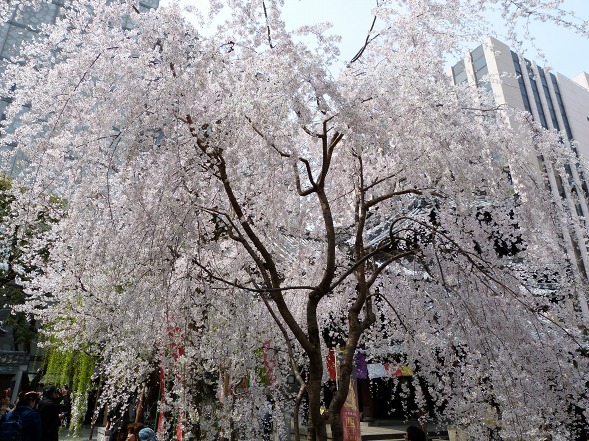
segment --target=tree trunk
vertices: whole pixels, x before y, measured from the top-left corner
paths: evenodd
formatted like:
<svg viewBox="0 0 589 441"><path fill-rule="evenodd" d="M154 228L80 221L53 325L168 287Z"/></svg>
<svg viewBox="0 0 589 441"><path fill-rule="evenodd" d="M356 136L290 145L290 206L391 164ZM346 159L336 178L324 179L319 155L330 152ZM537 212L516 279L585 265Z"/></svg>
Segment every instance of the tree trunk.
<svg viewBox="0 0 589 441"><path fill-rule="evenodd" d="M307 386L309 402L309 417L307 441L327 441L326 422L320 411L321 403L321 391L323 368L321 357L321 353L318 349L316 353L310 356L310 360L309 381Z"/></svg>
<svg viewBox="0 0 589 441"><path fill-rule="evenodd" d="M332 400L329 410L329 419L333 441L343 441L343 424L341 418L341 410L346 400L349 391L350 373L351 369L345 368L345 362L340 367L340 378L338 378L339 387Z"/></svg>
<svg viewBox="0 0 589 441"><path fill-rule="evenodd" d="M341 414L338 412L331 415L331 421L330 425L332 434L333 441L343 441L343 425L341 417Z"/></svg>
<svg viewBox="0 0 589 441"><path fill-rule="evenodd" d="M302 384L297 395L295 402L293 416L294 435L296 441L300 441L300 431L299 414L300 406L303 397L306 390L306 385Z"/></svg>

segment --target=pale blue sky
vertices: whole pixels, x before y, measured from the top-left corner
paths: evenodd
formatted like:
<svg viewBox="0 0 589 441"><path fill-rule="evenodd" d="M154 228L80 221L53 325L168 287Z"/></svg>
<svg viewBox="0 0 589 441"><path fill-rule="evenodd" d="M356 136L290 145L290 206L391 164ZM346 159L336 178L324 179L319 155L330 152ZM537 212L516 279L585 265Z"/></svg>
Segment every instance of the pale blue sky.
<svg viewBox="0 0 589 441"><path fill-rule="evenodd" d="M370 13L371 8L375 5L375 0L285 0L285 15L288 24L295 28L301 25L327 21L333 23L333 32L342 36L341 48L342 60L349 60L361 46L372 20ZM582 71L589 72L589 39L577 35L572 31L544 23L533 24L532 33L536 39L535 45L544 53L546 60L542 61L537 52L530 44L525 50L525 57L536 60L540 65L552 67L554 71L571 78ZM589 0L564 0L563 9L575 11L576 15L589 21ZM201 5L208 2L204 0L181 0L181 4ZM499 39L509 44L506 38L502 38L502 32L498 29ZM477 46L479 42L472 42L472 49ZM165 4L172 0L161 0L161 4Z"/></svg>

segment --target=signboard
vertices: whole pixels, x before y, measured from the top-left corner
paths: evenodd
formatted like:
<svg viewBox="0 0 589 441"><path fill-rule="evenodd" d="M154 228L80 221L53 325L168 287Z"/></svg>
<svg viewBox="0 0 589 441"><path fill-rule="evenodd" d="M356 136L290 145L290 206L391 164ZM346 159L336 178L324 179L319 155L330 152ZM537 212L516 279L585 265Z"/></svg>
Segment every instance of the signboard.
<svg viewBox="0 0 589 441"><path fill-rule="evenodd" d="M358 405L356 380L351 378L350 378L350 382L348 395L340 413L343 427L343 441L362 441L361 436L360 415Z"/></svg>

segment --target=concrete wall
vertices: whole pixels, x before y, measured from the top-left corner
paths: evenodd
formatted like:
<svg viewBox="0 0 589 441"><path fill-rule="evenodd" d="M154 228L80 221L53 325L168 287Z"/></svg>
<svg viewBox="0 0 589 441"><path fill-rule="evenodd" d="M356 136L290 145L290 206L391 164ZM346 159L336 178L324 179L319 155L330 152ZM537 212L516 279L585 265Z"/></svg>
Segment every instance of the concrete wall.
<svg viewBox="0 0 589 441"><path fill-rule="evenodd" d="M583 159L589 160L589 90L577 82L573 81L562 75L556 74L557 80L573 136L575 140L579 143L578 148L579 153ZM589 81L588 74L584 73L574 78L580 82Z"/></svg>

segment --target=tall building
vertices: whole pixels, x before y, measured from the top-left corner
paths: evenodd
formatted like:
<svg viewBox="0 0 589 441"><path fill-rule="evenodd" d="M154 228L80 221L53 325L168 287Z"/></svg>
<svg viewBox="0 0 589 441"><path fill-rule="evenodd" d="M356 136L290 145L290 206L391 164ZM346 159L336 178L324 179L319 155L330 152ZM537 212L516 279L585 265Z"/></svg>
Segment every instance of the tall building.
<svg viewBox="0 0 589 441"><path fill-rule="evenodd" d="M2 91L6 90L6 85L3 75L8 64L12 62L19 52L24 41L29 41L39 34L40 27L45 24L53 24L64 12L64 0L51 0L50 2L44 3L38 8L11 9L7 17L0 18L0 121L5 120L5 113L10 100L7 96L2 95ZM34 377L41 365L41 356L34 343L29 348L16 344L12 326L1 326L10 314L10 308L0 308L0 397L2 391L9 387L13 390L12 402L14 402L22 382ZM139 0L139 10L142 11L159 6L159 0ZM16 146L6 145L0 135L0 149L10 149ZM132 26L132 22L129 18L123 21L123 27L129 30ZM0 253L0 280L2 280L4 263ZM3 306L7 300L0 297ZM109 2L114 0L104 0Z"/></svg>
<svg viewBox="0 0 589 441"><path fill-rule="evenodd" d="M12 8L6 18L3 17L0 22L0 121L5 120L5 112L10 100L6 96L2 96L2 91L6 89L6 85L3 80L3 74L7 66L14 57L18 55L23 42L33 39L39 32L42 25L47 24L53 24L64 13L64 0L51 0L46 3L42 3L38 8L29 7L21 8ZM159 7L159 0L138 0L138 7L140 12ZM123 28L130 29L133 25L132 20L128 17L123 20ZM10 148L10 146L3 145L0 138L0 148ZM117 0L106 0L104 1L111 2Z"/></svg>
<svg viewBox="0 0 589 441"><path fill-rule="evenodd" d="M540 156L530 159L537 162L541 171L546 172L547 186L554 194L558 194L562 203L561 209L574 220L568 225L562 224L561 233L568 260L573 273L582 285L586 285L589 280L589 257L587 245L588 240L583 228L589 218L588 198L589 192L586 180L579 168L579 161L589 161L589 74L583 73L571 79L545 68L513 51L505 44L489 36L483 44L467 54L463 59L450 69L455 84L467 83L485 88L493 93L497 105L520 109L532 115L533 119L549 130L555 129L563 132L562 142L573 150L576 161L565 165L565 175L557 173L549 162ZM579 292L577 306L586 324L589 324L589 312L586 295L583 290ZM485 81L491 78L501 78L501 81Z"/></svg>

